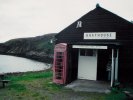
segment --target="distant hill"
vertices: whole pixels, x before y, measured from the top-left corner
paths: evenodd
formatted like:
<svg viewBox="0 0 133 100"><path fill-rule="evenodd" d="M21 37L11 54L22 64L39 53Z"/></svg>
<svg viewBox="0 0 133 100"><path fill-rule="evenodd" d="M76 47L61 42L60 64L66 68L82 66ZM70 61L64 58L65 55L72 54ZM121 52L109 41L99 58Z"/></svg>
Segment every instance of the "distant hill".
<svg viewBox="0 0 133 100"><path fill-rule="evenodd" d="M1 43L0 46L0 54L4 54L13 55L25 57L41 61L45 62L50 63L52 62L53 54L53 48L54 44L50 43L50 41L56 34L54 33L50 33L52 34L48 34L41 36L34 37L28 38L23 38L13 39L8 41L4 43Z"/></svg>

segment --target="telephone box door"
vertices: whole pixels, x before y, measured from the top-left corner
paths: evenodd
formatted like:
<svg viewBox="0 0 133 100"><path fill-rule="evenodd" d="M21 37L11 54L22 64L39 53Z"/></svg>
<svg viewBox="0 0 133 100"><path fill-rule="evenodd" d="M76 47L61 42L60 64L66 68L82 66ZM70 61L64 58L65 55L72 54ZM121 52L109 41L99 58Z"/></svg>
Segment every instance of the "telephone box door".
<svg viewBox="0 0 133 100"><path fill-rule="evenodd" d="M62 43L55 45L54 53L54 57L53 70L53 81L58 84L65 84L66 82L67 67L67 44L63 43Z"/></svg>

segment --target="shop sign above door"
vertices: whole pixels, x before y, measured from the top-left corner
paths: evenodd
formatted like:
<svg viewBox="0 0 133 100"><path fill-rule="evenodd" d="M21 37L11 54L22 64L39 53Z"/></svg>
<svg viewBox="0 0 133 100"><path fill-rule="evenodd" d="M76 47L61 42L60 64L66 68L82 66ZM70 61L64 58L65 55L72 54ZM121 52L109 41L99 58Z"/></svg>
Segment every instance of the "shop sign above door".
<svg viewBox="0 0 133 100"><path fill-rule="evenodd" d="M84 34L84 39L116 39L116 32L87 32L85 33Z"/></svg>

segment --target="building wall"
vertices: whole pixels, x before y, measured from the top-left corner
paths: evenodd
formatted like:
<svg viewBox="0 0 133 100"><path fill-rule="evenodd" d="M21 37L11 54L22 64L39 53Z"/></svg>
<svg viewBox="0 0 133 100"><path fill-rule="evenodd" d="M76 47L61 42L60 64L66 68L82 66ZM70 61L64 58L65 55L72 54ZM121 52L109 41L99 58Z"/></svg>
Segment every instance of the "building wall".
<svg viewBox="0 0 133 100"><path fill-rule="evenodd" d="M98 8L96 8L79 19L63 30L58 34L56 35L57 41L57 43L65 42L66 43L71 43L76 44L74 43L97 42L104 42L119 43L124 42L129 40L133 40L133 24L118 16L100 7ZM84 32L116 32L117 38L116 36L116 40L83 40ZM80 28L76 28L78 21L82 21L82 27Z"/></svg>
<svg viewBox="0 0 133 100"><path fill-rule="evenodd" d="M68 64L67 69L68 67L67 71L68 69L67 73L68 71L67 76L67 83L69 83L77 79L78 65L78 51L80 50L76 49L72 49L72 47L70 44L68 47L68 62L67 66Z"/></svg>
<svg viewBox="0 0 133 100"><path fill-rule="evenodd" d="M77 77L78 63L77 65L78 59L78 49L72 49L72 47L71 46L76 44L85 45L106 45L110 47L111 48L119 48L119 81L124 82L128 82L126 81L133 82L133 77L132 79L133 74L132 70L133 70L133 30L133 24L129 22L115 14L103 8L99 7L98 7L96 8L85 15L79 19L63 30L57 34L55 38L57 39L56 42L57 43L66 43L70 46L68 52L69 50L68 57L68 70L69 70L67 74L68 76L67 78L68 82L72 82L71 81L76 79ZM106 39L108 40L97 40L99 39L93 40L84 40L83 37L85 32L116 32L116 39L112 40ZM77 24L78 21L82 21L82 27L78 28L76 28Z"/></svg>
<svg viewBox="0 0 133 100"><path fill-rule="evenodd" d="M126 82L133 82L133 77L132 79L133 74L132 70L133 72L133 45L131 42L130 45L125 45L120 48L119 59L119 79L120 81L125 83Z"/></svg>

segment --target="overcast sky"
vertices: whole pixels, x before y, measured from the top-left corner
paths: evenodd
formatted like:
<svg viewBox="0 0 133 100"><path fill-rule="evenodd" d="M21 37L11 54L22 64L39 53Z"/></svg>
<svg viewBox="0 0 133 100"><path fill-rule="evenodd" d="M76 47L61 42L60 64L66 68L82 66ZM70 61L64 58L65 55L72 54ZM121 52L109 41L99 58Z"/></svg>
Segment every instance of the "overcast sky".
<svg viewBox="0 0 133 100"><path fill-rule="evenodd" d="M126 19L130 21L133 20L133 0L0 0L0 42L4 42L10 39L15 38L28 37L32 37L41 35L49 33L57 33L59 32L76 20L88 12L94 9L97 3L99 3L101 7L102 7Z"/></svg>

